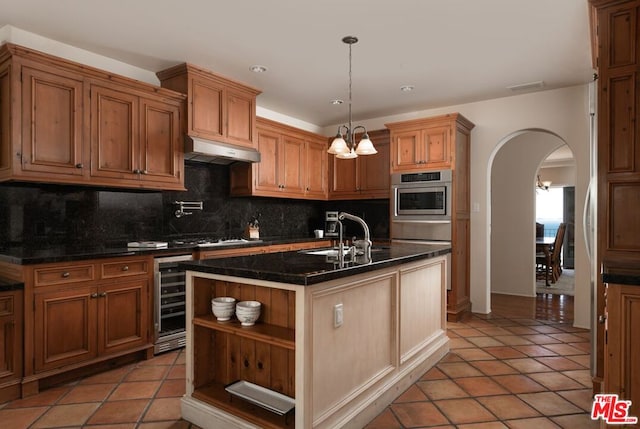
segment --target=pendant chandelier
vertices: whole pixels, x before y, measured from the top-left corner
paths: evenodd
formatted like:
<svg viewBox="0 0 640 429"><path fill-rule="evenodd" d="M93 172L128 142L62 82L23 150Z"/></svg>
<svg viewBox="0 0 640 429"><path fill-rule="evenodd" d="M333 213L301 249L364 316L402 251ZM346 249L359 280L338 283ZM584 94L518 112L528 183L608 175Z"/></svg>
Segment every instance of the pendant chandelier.
<svg viewBox="0 0 640 429"><path fill-rule="evenodd" d="M536 188L548 191L550 186L552 182L550 181L541 181L540 176L541 175L537 175Z"/></svg>
<svg viewBox="0 0 640 429"><path fill-rule="evenodd" d="M349 45L349 86L348 125L339 125L337 134L327 152L333 154L338 158L345 159L350 159L355 158L359 155L367 155L376 154L377 152L367 133L366 128L360 125L353 127L352 120L352 45L358 42L357 37L351 36L346 36L341 40L345 43ZM356 146L355 140L355 131L361 129L363 132L362 138Z"/></svg>

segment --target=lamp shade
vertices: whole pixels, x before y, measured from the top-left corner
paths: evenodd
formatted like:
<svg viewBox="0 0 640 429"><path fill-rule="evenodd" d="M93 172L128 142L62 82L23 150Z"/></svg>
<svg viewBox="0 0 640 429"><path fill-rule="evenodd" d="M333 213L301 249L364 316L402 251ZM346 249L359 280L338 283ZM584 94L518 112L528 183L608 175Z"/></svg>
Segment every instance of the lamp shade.
<svg viewBox="0 0 640 429"><path fill-rule="evenodd" d="M347 153L349 152L349 148L347 146L345 141L339 133L333 141L328 151L329 154L333 154L335 155L343 153Z"/></svg>
<svg viewBox="0 0 640 429"><path fill-rule="evenodd" d="M357 155L367 155L376 154L377 152L372 142L369 138L368 134L365 133L362 139L359 143L355 151Z"/></svg>
<svg viewBox="0 0 640 429"><path fill-rule="evenodd" d="M354 150L355 149L351 149L351 150L346 152L340 153L339 153L335 156L340 159L352 159L357 157L358 156Z"/></svg>

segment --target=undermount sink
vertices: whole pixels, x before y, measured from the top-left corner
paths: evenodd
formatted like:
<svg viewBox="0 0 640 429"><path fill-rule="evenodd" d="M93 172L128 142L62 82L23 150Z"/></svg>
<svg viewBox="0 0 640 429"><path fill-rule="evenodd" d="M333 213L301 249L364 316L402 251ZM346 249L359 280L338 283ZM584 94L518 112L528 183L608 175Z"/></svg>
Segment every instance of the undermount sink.
<svg viewBox="0 0 640 429"><path fill-rule="evenodd" d="M338 249L334 248L323 248L322 249L318 249L302 250L298 252L311 255L326 256L338 256ZM383 250L383 247L375 247L370 250L373 252L375 252ZM343 252L345 255L349 252L348 247L345 247Z"/></svg>
<svg viewBox="0 0 640 429"><path fill-rule="evenodd" d="M310 255L327 256L337 256L339 251L338 249L330 248L328 249L321 249L303 250L299 252L301 253L308 254ZM343 252L345 254L349 253L348 252L348 248L345 248Z"/></svg>

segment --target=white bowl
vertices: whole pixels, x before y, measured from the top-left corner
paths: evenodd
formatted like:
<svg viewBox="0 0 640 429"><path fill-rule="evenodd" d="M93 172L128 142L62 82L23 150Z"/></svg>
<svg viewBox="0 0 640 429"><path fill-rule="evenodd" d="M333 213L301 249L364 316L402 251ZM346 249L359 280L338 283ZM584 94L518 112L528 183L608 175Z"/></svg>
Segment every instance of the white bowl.
<svg viewBox="0 0 640 429"><path fill-rule="evenodd" d="M260 315L261 307L261 303L257 301L241 301L236 304L236 316L241 323L242 326L251 326L255 324Z"/></svg>
<svg viewBox="0 0 640 429"><path fill-rule="evenodd" d="M232 317L234 313L236 300L232 297L216 297L211 300L211 306L213 314L215 315L218 321L228 321Z"/></svg>

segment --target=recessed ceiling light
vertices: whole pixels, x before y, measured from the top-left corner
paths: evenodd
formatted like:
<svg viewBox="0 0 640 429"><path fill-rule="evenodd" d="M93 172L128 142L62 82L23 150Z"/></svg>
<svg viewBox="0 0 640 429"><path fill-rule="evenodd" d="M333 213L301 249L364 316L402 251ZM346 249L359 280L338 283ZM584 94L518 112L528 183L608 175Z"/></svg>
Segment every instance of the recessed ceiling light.
<svg viewBox="0 0 640 429"><path fill-rule="evenodd" d="M409 92L413 90L414 90L415 87L412 85L404 85L400 87L400 90L404 92Z"/></svg>
<svg viewBox="0 0 640 429"><path fill-rule="evenodd" d="M509 86L506 88L512 91L520 91L529 90L540 89L544 87L544 81L533 81L535 82L531 82Z"/></svg>
<svg viewBox="0 0 640 429"><path fill-rule="evenodd" d="M344 101L340 99L335 99L331 101L331 104L334 105L339 105L344 103Z"/></svg>
<svg viewBox="0 0 640 429"><path fill-rule="evenodd" d="M257 73L263 73L267 71L267 69L265 66L259 65L254 65L250 67L250 71Z"/></svg>

